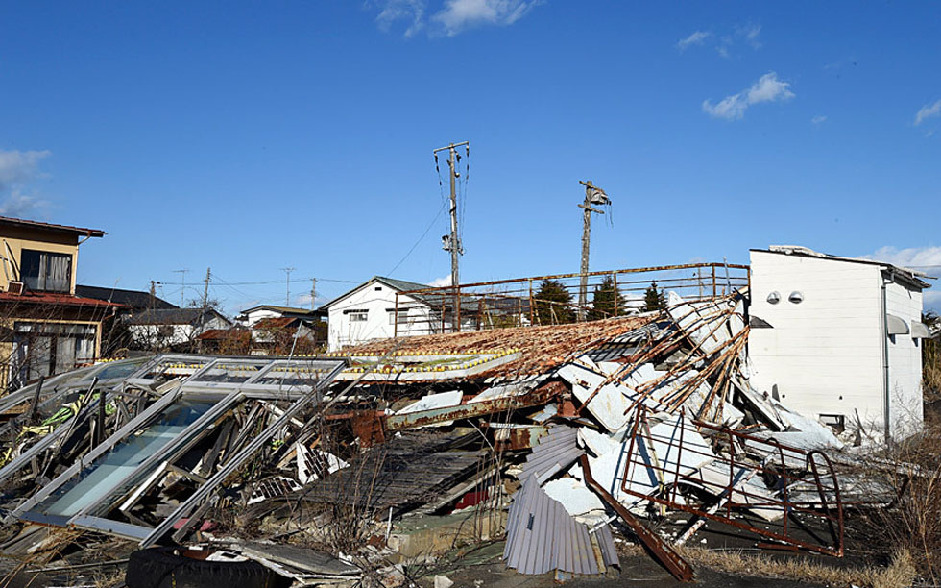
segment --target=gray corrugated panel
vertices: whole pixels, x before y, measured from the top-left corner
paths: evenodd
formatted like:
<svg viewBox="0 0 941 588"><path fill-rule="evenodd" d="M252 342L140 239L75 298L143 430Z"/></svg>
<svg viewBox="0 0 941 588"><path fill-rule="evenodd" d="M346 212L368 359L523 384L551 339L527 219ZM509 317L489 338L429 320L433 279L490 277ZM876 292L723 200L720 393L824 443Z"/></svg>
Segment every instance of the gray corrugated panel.
<svg viewBox="0 0 941 588"><path fill-rule="evenodd" d="M576 461L583 452L577 448L577 431L573 428L562 426L555 426L549 428L547 433L542 437L532 451L523 465L523 478L529 475L534 475L542 481L548 476L553 474L562 469L566 468Z"/></svg>
<svg viewBox="0 0 941 588"><path fill-rule="evenodd" d="M616 565L617 559L610 527L604 526L592 535L586 525L577 522L567 514L563 505L547 496L535 477L529 474L510 507L507 523L507 541L504 554L507 566L525 575L537 575L556 570L581 575L595 575L603 572L599 567L592 542L596 543L606 565Z"/></svg>

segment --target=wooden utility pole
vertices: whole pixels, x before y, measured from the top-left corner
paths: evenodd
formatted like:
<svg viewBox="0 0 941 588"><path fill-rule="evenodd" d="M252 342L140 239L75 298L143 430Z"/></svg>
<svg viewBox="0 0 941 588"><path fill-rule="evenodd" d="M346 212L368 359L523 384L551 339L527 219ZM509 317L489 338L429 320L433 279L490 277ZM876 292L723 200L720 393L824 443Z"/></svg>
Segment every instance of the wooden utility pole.
<svg viewBox="0 0 941 588"><path fill-rule="evenodd" d="M453 305L454 321L459 321L460 296L458 288L460 283L459 274L459 258L464 252L462 244L459 237L457 207L456 180L460 175L456 168L458 157L456 147L469 146L468 141L457 143L452 143L447 146L433 150L434 155L444 150L448 151L449 180L450 190L449 208L450 216L450 234L443 237L444 245L444 250L449 251L451 259L451 285L454 291L454 300ZM456 330L460 330L456 322L453 326Z"/></svg>
<svg viewBox="0 0 941 588"><path fill-rule="evenodd" d="M311 295L311 308L312 310L316 309L315 301L316 295L316 281L315 277L310 279L312 285L311 286L310 297Z"/></svg>
<svg viewBox="0 0 941 588"><path fill-rule="evenodd" d="M598 206L609 205L611 201L602 189L592 184L590 180L586 182L578 182L586 187L586 194L584 203L577 206L584 209L581 263L581 273L578 306L578 317L581 322L587 319L587 296L590 248L591 228L591 213L605 214L603 210L592 208L592 205Z"/></svg>

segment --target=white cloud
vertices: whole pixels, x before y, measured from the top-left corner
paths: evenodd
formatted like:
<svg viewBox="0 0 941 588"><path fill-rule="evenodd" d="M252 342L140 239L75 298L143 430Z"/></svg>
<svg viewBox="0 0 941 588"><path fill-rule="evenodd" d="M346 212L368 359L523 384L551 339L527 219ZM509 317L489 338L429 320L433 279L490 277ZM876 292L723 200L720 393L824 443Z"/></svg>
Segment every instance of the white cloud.
<svg viewBox="0 0 941 588"><path fill-rule="evenodd" d="M874 254L861 256L865 258L888 262L894 265L920 271L934 277L941 277L941 247L935 246L930 246L900 249L889 246L878 249ZM941 310L941 287L935 282L932 287L924 291L924 306Z"/></svg>
<svg viewBox="0 0 941 588"><path fill-rule="evenodd" d="M901 249L889 246L878 249L874 254L862 256L865 258L884 261L898 266L921 270L927 273L941 274L941 247L931 246Z"/></svg>
<svg viewBox="0 0 941 588"><path fill-rule="evenodd" d="M745 112L750 106L766 102L779 102L789 100L796 95L789 89L791 84L779 80L775 71L764 75L752 86L742 91L727 97L715 104L708 100L704 101L702 105L703 110L714 117L730 120L737 120L742 118Z"/></svg>
<svg viewBox="0 0 941 588"><path fill-rule="evenodd" d="M411 37L422 29L424 25L425 0L386 0L370 4L370 6L378 7L379 11L375 19L380 29L384 31L389 31L395 22L403 20L409 23L403 36Z"/></svg>
<svg viewBox="0 0 941 588"><path fill-rule="evenodd" d="M701 45L712 36L712 33L707 31L697 31L682 39L677 42L676 46L679 51L684 51L689 47L695 45Z"/></svg>
<svg viewBox="0 0 941 588"><path fill-rule="evenodd" d="M38 174L38 165L40 161L50 155L50 151L23 151L13 150L11 151L0 151L0 190L4 190L15 184L26 182L36 178Z"/></svg>
<svg viewBox="0 0 941 588"><path fill-rule="evenodd" d="M941 99L932 104L923 106L916 114L914 124L915 126L919 126L926 120L941 115Z"/></svg>
<svg viewBox="0 0 941 588"><path fill-rule="evenodd" d="M827 121L828 120L828 116L824 115L815 115L817 116L812 117L811 122L814 125L819 125Z"/></svg>
<svg viewBox="0 0 941 588"><path fill-rule="evenodd" d="M432 20L443 26L445 33L449 36L453 36L470 27L481 25L491 25L504 26L514 24L542 0L446 0L444 8L432 16Z"/></svg>
<svg viewBox="0 0 941 588"><path fill-rule="evenodd" d="M761 47L760 37L761 27L760 25L751 24L744 27L740 27L737 32L738 32L739 36L743 37L748 44L757 50Z"/></svg>
<svg viewBox="0 0 941 588"><path fill-rule="evenodd" d="M449 275L436 279L426 284L433 287L442 287L451 285L451 277L452 276Z"/></svg>
<svg viewBox="0 0 941 588"><path fill-rule="evenodd" d="M46 207L49 203L34 196L21 193L18 189L14 188L11 195L0 204L0 216L4 216L18 218L28 218L34 216L37 211Z"/></svg>

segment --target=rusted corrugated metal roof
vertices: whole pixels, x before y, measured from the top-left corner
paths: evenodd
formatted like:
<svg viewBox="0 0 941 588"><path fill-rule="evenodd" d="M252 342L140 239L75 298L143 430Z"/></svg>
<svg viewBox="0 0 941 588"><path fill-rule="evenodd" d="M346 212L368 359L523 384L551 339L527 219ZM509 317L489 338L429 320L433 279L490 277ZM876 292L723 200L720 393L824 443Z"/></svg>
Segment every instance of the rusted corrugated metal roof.
<svg viewBox="0 0 941 588"><path fill-rule="evenodd" d="M596 321L560 325L513 328L404 337L375 341L362 345L343 349L341 355L383 355L392 353L414 355L485 353L513 350L519 351L520 358L479 374L476 378L497 377L517 377L544 373L560 365L575 354L583 353L620 335L629 332L654 320L655 315L640 317L620 317Z"/></svg>

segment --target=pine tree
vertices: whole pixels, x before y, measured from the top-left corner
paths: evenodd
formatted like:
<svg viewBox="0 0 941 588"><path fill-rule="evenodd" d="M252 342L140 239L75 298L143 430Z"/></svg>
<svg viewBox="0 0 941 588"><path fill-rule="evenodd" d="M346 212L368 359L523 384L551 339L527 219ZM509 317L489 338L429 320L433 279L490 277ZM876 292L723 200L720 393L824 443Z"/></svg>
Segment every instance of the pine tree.
<svg viewBox="0 0 941 588"><path fill-rule="evenodd" d="M626 309L624 299L616 286L613 276L607 276L602 283L594 287L592 300L588 315L588 320L596 320L625 314Z"/></svg>
<svg viewBox="0 0 941 588"><path fill-rule="evenodd" d="M658 289L656 281L653 281L645 292L644 303L645 301L645 311L651 311L660 310L666 307L665 295L662 289Z"/></svg>
<svg viewBox="0 0 941 588"><path fill-rule="evenodd" d="M572 305L572 299L571 295L562 283L554 280L545 280L541 283L539 291L534 296L534 306L536 321L540 325L574 323L575 315Z"/></svg>

